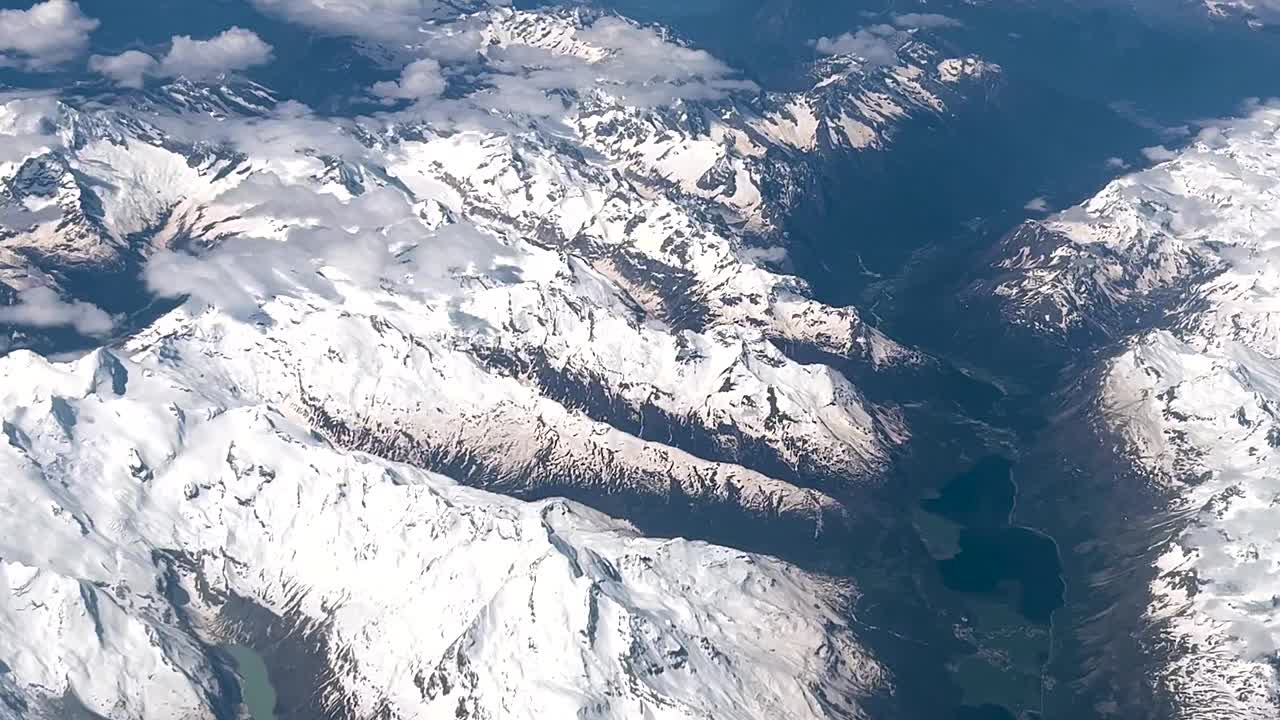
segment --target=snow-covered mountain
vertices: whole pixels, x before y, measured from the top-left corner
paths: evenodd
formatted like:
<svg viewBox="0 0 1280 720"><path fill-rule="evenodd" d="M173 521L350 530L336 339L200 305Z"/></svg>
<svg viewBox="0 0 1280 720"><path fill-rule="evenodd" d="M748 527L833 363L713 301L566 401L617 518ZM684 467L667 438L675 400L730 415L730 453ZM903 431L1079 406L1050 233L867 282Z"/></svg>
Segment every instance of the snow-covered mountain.
<svg viewBox="0 0 1280 720"><path fill-rule="evenodd" d="M836 369L793 361L779 347L809 348L871 368L922 361L862 322L853 308L829 308L810 299L804 282L771 269L786 253L779 233L743 235L721 212L733 205L756 231L769 227L763 203L786 207L790 178L804 172L804 153L837 147L832 123L864 122L870 147L892 135L892 121L917 111L941 113L952 84L999 71L973 58L945 59L903 33L902 66L863 72L850 57L828 60L815 90L792 97L766 96L763 107L822 108L803 142L733 93L713 101L650 105L601 84L566 106L575 134L528 114L477 113L492 93L484 87L448 120L435 120L411 109L366 122L320 119L254 85L206 87L180 82L106 107L46 97L15 98L4 106L16 153L1 167L8 192L4 249L14 258L4 279L13 296L7 318L40 326L91 316L74 327L103 332L114 323L84 303L145 271L151 291L195 299L130 340L136 350L180 356L191 366L214 354L219 367L207 370L265 401L292 404L344 444L455 471L489 486L627 488L659 498L728 503L753 513L797 519L815 532L844 513L831 491L880 474L907 433L895 409L873 405ZM490 36L480 47L494 55L518 47L589 62L605 62L618 32L656 43L654 31L580 13L532 14L499 9L467 20ZM748 207L704 178L739 160L746 173L730 184L758 199ZM695 145L699 149L678 183L662 168Z"/></svg>
<svg viewBox="0 0 1280 720"><path fill-rule="evenodd" d="M599 92L577 105L569 119L588 146L608 156L642 181L662 185L710 202L723 209L727 220L755 234L778 230L801 194L812 189L813 165L828 157L846 161L851 153L887 149L907 121L927 117L940 117L983 100L998 89L1002 76L1000 68L973 55L951 57L910 31L899 31L884 40L897 49L898 64L873 64L851 53L826 57L814 64L808 79L810 87L803 91L734 94L718 102L685 102L640 113ZM522 15L511 18L518 30Z"/></svg>
<svg viewBox="0 0 1280 720"><path fill-rule="evenodd" d="M286 408L254 403L221 383L188 384L192 377L157 355L137 363L100 349L73 363L55 364L22 350L0 359L4 527L0 535L0 627L6 640L0 651L0 717L73 718L77 709L112 718L231 718L236 698L213 646L294 638L275 660L316 670L280 692L307 703L288 717L470 717L704 718L732 707L736 718L860 717L859 698L884 687L885 671L861 649L842 616L849 590L774 561L695 542L646 540L625 525L564 500L526 503L459 487L444 477L333 446Z"/></svg>
<svg viewBox="0 0 1280 720"><path fill-rule="evenodd" d="M62 261L83 251L100 271L126 248L117 238L142 238L137 261L150 257L150 283L168 294L193 293L213 308L178 310L134 339L155 351L203 357L210 342L231 356L217 374L242 376L242 388L303 405L353 443L393 433L400 454L437 456L437 462L481 462L491 483L539 475L566 482L577 473L620 484L634 468L643 484L666 485L673 474L689 497L738 495L754 506L821 517L831 501L722 461L755 454L761 467L800 469L818 461L846 476L873 473L902 432L891 412L869 406L839 373L790 361L768 340L776 336L886 363L911 356L861 323L852 310L825 308L805 298L802 284L741 259L734 237L668 197L646 197L605 170L574 159L536 135L522 137L475 131L440 135L423 126L394 128L359 145L346 130L317 123L360 156L352 160L301 155L290 148L274 155L209 141L174 143L175 132L203 132L204 126L142 132L58 103L43 106L59 134L72 128L109 129L14 164L18 176L33 164L56 161L67 183L29 190L62 211L12 238ZM735 437L704 448L702 459L612 428L638 425L648 419L673 431L716 437L720 426L735 426ZM264 117L235 128L237 132L289 133L298 144L321 140L301 135L307 121ZM608 458L618 475L579 469L592 457ZM168 249L212 245L201 259ZM325 249L344 251L339 265L325 269ZM87 196L97 210L91 222L81 210ZM315 230L293 228L304 211ZM512 420L543 416L547 428ZM316 207L300 210L292 201L302 195ZM291 317L288 323L266 321L279 311ZM528 428L529 436L515 442L513 428ZM83 193L86 184L115 192ZM320 225L349 222L354 231Z"/></svg>
<svg viewBox="0 0 1280 720"><path fill-rule="evenodd" d="M847 532L856 490L879 481L910 434L897 407L870 401L844 372L932 372L930 361L865 324L854 309L822 305L786 267L784 214L824 154L882 150L911 116L939 117L998 78L999 69L970 57L947 58L907 31L898 36L900 64L870 67L852 55L824 60L805 93L763 93L665 32L600 14L482 8L433 30L458 42L451 56L408 64L399 80L365 88L386 110L362 118L327 118L250 81L172 82L91 94L15 93L0 98L0 477L6 528L0 535L0 633L0 717L233 718L238 691L218 646L240 642L280 652L275 667L304 669L283 683L300 717L727 717L862 717L864 697L891 691L889 675L850 631L851 588L765 558L698 542L645 540L629 525L551 496L564 495L680 533L783 546ZM50 333L107 346L60 365L18 347L51 347ZM637 58L675 66L669 78L635 70Z"/></svg>
<svg viewBox="0 0 1280 720"><path fill-rule="evenodd" d="M1041 222L1029 223L1007 238L995 281L983 286L998 299L1007 320L1040 335L1092 340L1110 347L1096 392L1100 418L1125 443L1124 454L1148 472L1168 499L1172 516L1189 518L1161 554L1148 612L1161 661L1157 682L1176 699L1184 718L1271 718L1280 712L1280 684L1275 673L1280 652L1280 569L1276 566L1280 451L1280 317L1275 300L1280 281L1280 106L1263 104L1242 118L1205 127L1196 141L1171 160L1116 180L1087 202Z"/></svg>

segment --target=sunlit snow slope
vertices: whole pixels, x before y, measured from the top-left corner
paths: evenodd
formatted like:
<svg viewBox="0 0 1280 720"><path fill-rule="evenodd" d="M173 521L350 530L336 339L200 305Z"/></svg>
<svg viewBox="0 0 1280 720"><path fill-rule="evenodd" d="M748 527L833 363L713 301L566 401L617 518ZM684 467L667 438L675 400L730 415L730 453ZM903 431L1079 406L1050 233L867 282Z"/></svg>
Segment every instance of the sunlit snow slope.
<svg viewBox="0 0 1280 720"><path fill-rule="evenodd" d="M699 543L642 539L620 523L563 500L529 504L459 487L442 476L340 449L325 441L284 408L248 402L221 383L200 382L157 357L131 363L106 350L60 366L21 350L0 360L4 528L0 531L1 631L0 717L61 718L75 705L109 718L198 718L226 716L229 699L213 671L209 644L254 640L259 629L233 620L232 600L253 602L282 619L323 672L301 691L318 694L317 707L335 716L456 717L702 718L732 707L737 718L858 716L857 698L884 682L881 668L863 653L839 614L847 591L769 560Z"/></svg>

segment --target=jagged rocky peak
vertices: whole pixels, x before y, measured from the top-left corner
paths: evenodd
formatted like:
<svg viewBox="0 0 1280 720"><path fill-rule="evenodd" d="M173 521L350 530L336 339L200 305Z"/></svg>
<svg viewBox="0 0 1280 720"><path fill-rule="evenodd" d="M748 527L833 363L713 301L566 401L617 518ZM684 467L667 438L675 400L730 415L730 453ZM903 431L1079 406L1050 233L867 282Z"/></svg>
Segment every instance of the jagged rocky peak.
<svg viewBox="0 0 1280 720"><path fill-rule="evenodd" d="M1273 233L1266 213L1252 206L1271 202L1267 174L1273 171L1269 148L1274 130L1274 110L1269 107L1235 123L1205 128L1198 140L1174 158L1142 172L1119 177L1085 203L1042 221L1029 221L1006 238L995 266L994 280L982 285L999 298L1009 322L1034 327L1038 332L1063 336L1092 331L1104 338L1146 321L1177 325L1203 315L1203 294L1228 292L1220 284L1242 285L1253 269L1265 276L1269 266L1251 264L1244 259L1267 256ZM1274 338L1267 316L1240 317L1234 325L1243 342L1255 331Z"/></svg>
<svg viewBox="0 0 1280 720"><path fill-rule="evenodd" d="M836 54L820 59L810 72L812 88L803 94L816 120L815 134L804 133L796 138L804 141L796 147L820 147L832 150L873 148L882 149L892 142L900 124L914 117L946 114L969 100L983 99L997 90L1002 79L1002 68L975 55L950 56L944 48L915 31L901 31L893 35L896 62L870 62L856 54ZM786 95L776 95L774 104L785 105Z"/></svg>
<svg viewBox="0 0 1280 720"><path fill-rule="evenodd" d="M1201 0L1201 4L1211 17L1218 19L1231 20L1242 20L1251 28L1258 30L1274 26L1280 19L1280 12L1275 5L1267 0Z"/></svg>
<svg viewBox="0 0 1280 720"><path fill-rule="evenodd" d="M268 114L279 105L280 99L271 89L247 79L230 77L216 83L203 83L180 78L149 91L139 94L134 103L139 110L188 112L206 115L215 119L234 115L243 117Z"/></svg>

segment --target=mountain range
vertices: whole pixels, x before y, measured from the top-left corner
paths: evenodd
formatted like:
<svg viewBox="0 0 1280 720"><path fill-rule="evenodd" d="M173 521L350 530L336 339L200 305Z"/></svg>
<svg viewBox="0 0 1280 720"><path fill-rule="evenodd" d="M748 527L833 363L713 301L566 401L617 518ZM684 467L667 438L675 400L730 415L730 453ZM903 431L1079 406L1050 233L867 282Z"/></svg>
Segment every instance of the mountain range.
<svg viewBox="0 0 1280 720"><path fill-rule="evenodd" d="M61 94L11 93L0 106L5 152L0 159L0 321L9 329L0 370L4 423L5 599L0 711L12 717L234 718L239 696L223 646L272 644L285 717L713 717L864 717L863 699L892 695L892 674L864 648L848 617L857 583L799 570L772 559L693 541L644 539L633 525L553 496L582 500L645 528L761 548L846 536L859 488L878 485L911 432L899 407L869 400L848 373L937 372L932 360L870 328L853 308L824 306L787 268L785 213L830 154L890 151L898 123L913 116L944 116L998 87L1000 69L973 56L948 57L911 30L892 34L902 62L875 66L851 54L816 64L809 91L768 94L659 30L596 12L483 9L451 20L446 32L470 50L465 68L427 61L372 89L385 108L371 115L331 119L250 80L179 80ZM675 59L677 79L636 76L630 62L656 54ZM49 361L31 351L106 345L80 357Z"/></svg>

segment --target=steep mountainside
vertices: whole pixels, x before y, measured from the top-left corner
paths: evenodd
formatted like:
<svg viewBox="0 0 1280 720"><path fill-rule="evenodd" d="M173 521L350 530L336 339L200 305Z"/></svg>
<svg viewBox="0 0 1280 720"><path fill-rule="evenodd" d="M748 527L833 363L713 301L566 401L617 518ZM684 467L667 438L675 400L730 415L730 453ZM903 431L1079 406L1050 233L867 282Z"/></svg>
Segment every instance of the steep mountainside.
<svg viewBox="0 0 1280 720"><path fill-rule="evenodd" d="M1280 282L1280 266L1275 263L1280 230L1280 107L1267 104L1243 118L1206 127L1193 145L1153 168L1117 179L1087 203L1021 229L1008 238L996 280L981 287L995 295L1008 320L1042 336L1070 339L1090 338L1108 348L1096 392L1099 418L1165 496L1178 530L1163 549L1147 612L1153 626L1151 644L1160 665L1158 684L1175 697L1184 718L1270 718L1280 709L1276 667L1280 641L1275 590L1277 586L1275 504L1280 493L1280 317L1273 299Z"/></svg>
<svg viewBox="0 0 1280 720"><path fill-rule="evenodd" d="M802 284L741 260L733 238L666 197L646 197L606 172L563 155L537 138L468 131L440 135L422 126L352 139L359 128L322 127L337 138L307 137L298 120L267 117L235 131L289 134L295 143L345 142L355 158L253 153L225 144L205 154L171 139L174 132L203 132L204 127L170 127L159 145L119 124L74 146L43 152L92 182L122 189L116 196L94 196L107 227L151 224L148 281L161 294L193 294L195 301L140 332L131 345L200 365L213 353L219 366L213 373L266 400L295 403L342 441L477 473L489 482L638 484L665 495L674 477L675 489L691 498L737 498L753 510L802 513L818 523L833 504L822 496L736 465L736 459L776 474L872 475L903 432L891 411L870 406L838 372L789 361L769 340L775 337L814 343L876 363L910 361L911 355L862 324L852 310L826 308L804 297ZM700 458L638 436L647 418L667 435L677 432L707 438ZM109 121L58 103L49 117L100 128ZM113 232L88 236L107 254ZM38 227L17 239L37 245L46 237ZM159 187L128 188L114 174ZM18 310L32 303L19 291Z"/></svg>

